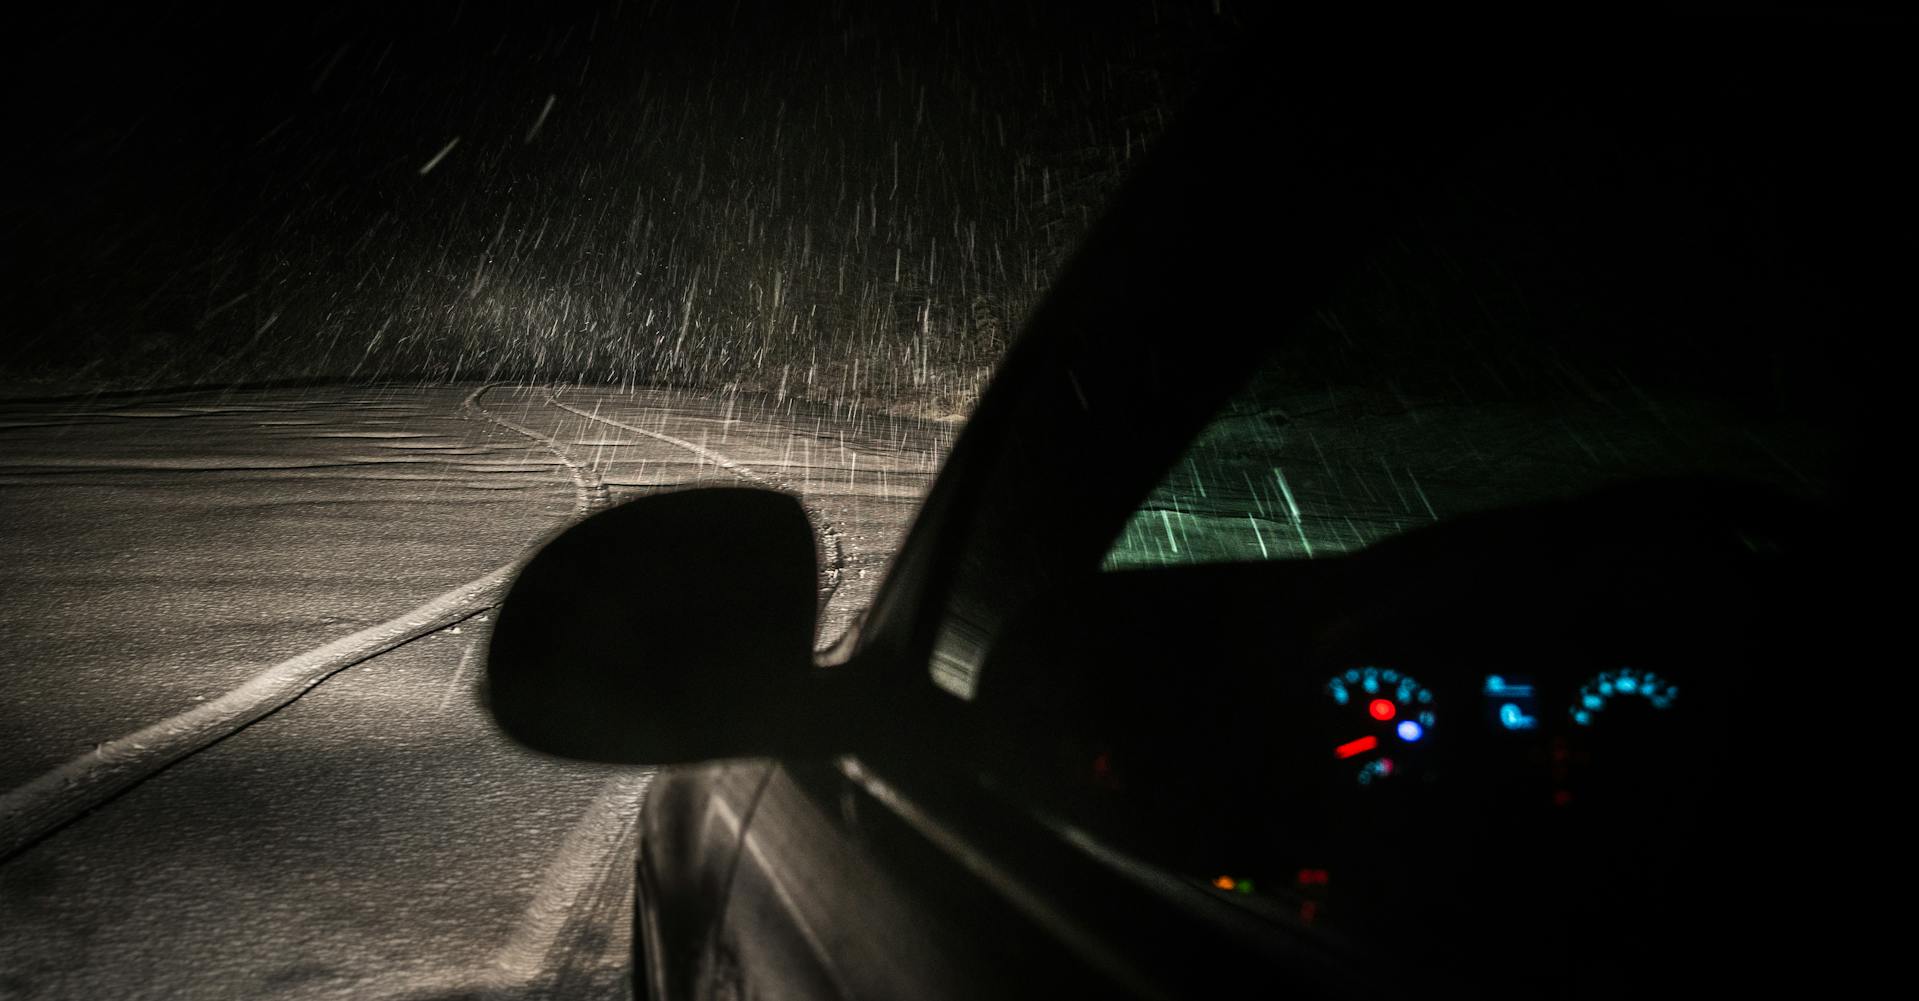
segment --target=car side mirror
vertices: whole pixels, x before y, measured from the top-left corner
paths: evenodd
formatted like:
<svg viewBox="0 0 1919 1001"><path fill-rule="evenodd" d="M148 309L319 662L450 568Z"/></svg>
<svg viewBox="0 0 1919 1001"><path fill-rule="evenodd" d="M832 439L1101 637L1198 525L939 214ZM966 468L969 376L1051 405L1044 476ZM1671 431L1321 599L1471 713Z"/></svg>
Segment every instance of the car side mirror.
<svg viewBox="0 0 1919 1001"><path fill-rule="evenodd" d="M600 762L657 764L814 750L833 730L825 673L813 665L812 647L817 607L816 551L809 520L796 498L769 491L727 488L686 490L646 497L590 517L553 538L520 572L503 602L488 650L486 702L500 727L523 744L551 754Z"/></svg>

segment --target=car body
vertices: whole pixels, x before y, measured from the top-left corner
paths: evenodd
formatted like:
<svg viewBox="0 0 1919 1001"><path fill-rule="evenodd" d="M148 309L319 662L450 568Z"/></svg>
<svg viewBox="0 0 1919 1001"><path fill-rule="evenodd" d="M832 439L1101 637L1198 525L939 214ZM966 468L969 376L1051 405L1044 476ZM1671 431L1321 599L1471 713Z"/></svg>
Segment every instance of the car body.
<svg viewBox="0 0 1919 1001"><path fill-rule="evenodd" d="M748 665L752 635L710 658L729 689L778 693L729 714L695 698L630 712L710 723L717 734L629 747L617 735L571 742L563 701L524 711L564 668L537 652L579 627L526 584L503 610L490 681L503 726L532 745L599 760L666 762L641 817L635 975L653 998L1621 996L1837 988L1859 953L1843 912L1867 863L1844 694L1859 686L1808 681L1824 664L1871 685L1860 634L1833 627L1859 605L1855 557L1832 541L1870 484L1848 333L1808 346L1795 326L1821 303L1870 304L1859 274L1830 268L1821 187L1861 153L1835 138L1827 98L1878 101L1840 74L1808 90L1768 60L1774 51L1832 54L1791 24L1699 22L1562 39L1520 53L1470 32L1265 37L1198 102L1094 230L979 404L864 623L820 664L795 668L789 627L778 668ZM1475 241L1504 241L1500 268L1550 254L1589 284L1545 284L1540 359L1569 358L1543 396L1403 408L1408 429L1425 413L1506 414L1462 451L1518 452L1529 428L1637 393L1646 421L1700 447L1687 451L1619 431L1612 463L1572 433L1554 447L1589 449L1591 474L1557 475L1565 455L1461 460L1455 503L1315 551L1284 469L1226 430L1257 417L1297 438L1315 431L1300 401L1360 368L1401 361L1400 376L1349 410L1364 424L1380 399L1443 391L1406 382L1540 346L1495 332L1462 349L1429 330L1352 358L1288 347L1302 323L1381 258L1463 218L1428 261L1474 289ZM1252 524L1299 530L1300 560L1119 558L1129 526L1224 523L1156 502L1182 467L1279 472L1232 503L1284 496ZM749 552L788 514L764 497L721 517L631 506L618 533L720 539ZM1422 431L1389 429L1351 446L1359 453L1433 455ZM729 564L702 593L720 596L749 577L730 561L631 545L671 565ZM804 573L767 559L765 575L798 583L731 608L804 606ZM1241 403L1260 373L1312 374L1258 412ZM630 672L634 633L567 656ZM1671 320L1657 331L1581 325L1588 316ZM1729 458L1731 439L1759 441L1776 464ZM558 555L527 579L584 573ZM627 730L619 697L594 733ZM1611 389L1581 381L1615 363Z"/></svg>

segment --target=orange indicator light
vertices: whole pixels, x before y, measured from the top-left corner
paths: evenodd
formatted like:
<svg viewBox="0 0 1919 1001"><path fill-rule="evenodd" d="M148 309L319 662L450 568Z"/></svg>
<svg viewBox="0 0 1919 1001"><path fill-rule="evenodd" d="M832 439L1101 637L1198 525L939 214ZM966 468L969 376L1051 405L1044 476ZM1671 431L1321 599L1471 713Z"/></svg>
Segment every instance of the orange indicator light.
<svg viewBox="0 0 1919 1001"><path fill-rule="evenodd" d="M1340 745L1335 749L1337 757L1345 759L1376 749L1378 743L1377 737L1369 735Z"/></svg>
<svg viewBox="0 0 1919 1001"><path fill-rule="evenodd" d="M1368 709L1371 716L1375 719L1383 721L1392 719L1396 713L1396 708L1392 702L1383 698L1371 700Z"/></svg>
<svg viewBox="0 0 1919 1001"><path fill-rule="evenodd" d="M1235 890L1236 882L1232 877L1223 875L1213 880L1213 885L1221 890L1230 891Z"/></svg>

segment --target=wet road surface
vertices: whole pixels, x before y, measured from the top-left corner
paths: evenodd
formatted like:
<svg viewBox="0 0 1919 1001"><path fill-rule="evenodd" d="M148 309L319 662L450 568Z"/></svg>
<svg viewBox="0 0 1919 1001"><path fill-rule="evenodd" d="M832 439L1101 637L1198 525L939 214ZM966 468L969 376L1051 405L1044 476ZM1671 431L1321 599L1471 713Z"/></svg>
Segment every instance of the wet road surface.
<svg viewBox="0 0 1919 1001"><path fill-rule="evenodd" d="M465 386L255 390L0 404L0 732L0 998L81 997L397 998L627 996L632 825L650 774L551 760L516 747L496 732L475 698L492 606L518 559L574 518L653 490L694 483L764 486L799 493L813 516L821 550L822 647L867 603L956 430L954 425L846 415L826 408L670 393Z"/></svg>

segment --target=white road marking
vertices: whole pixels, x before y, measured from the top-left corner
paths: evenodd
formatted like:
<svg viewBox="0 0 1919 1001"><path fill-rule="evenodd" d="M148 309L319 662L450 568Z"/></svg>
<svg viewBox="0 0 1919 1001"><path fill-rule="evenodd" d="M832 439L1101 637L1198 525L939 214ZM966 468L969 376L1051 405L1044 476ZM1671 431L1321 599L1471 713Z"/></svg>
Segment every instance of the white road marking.
<svg viewBox="0 0 1919 1001"><path fill-rule="evenodd" d="M175 762L230 735L287 704L339 671L464 619L498 603L521 563L517 560L451 590L399 616L275 664L235 688L188 711L105 743L0 796L0 861L4 861L43 836Z"/></svg>

